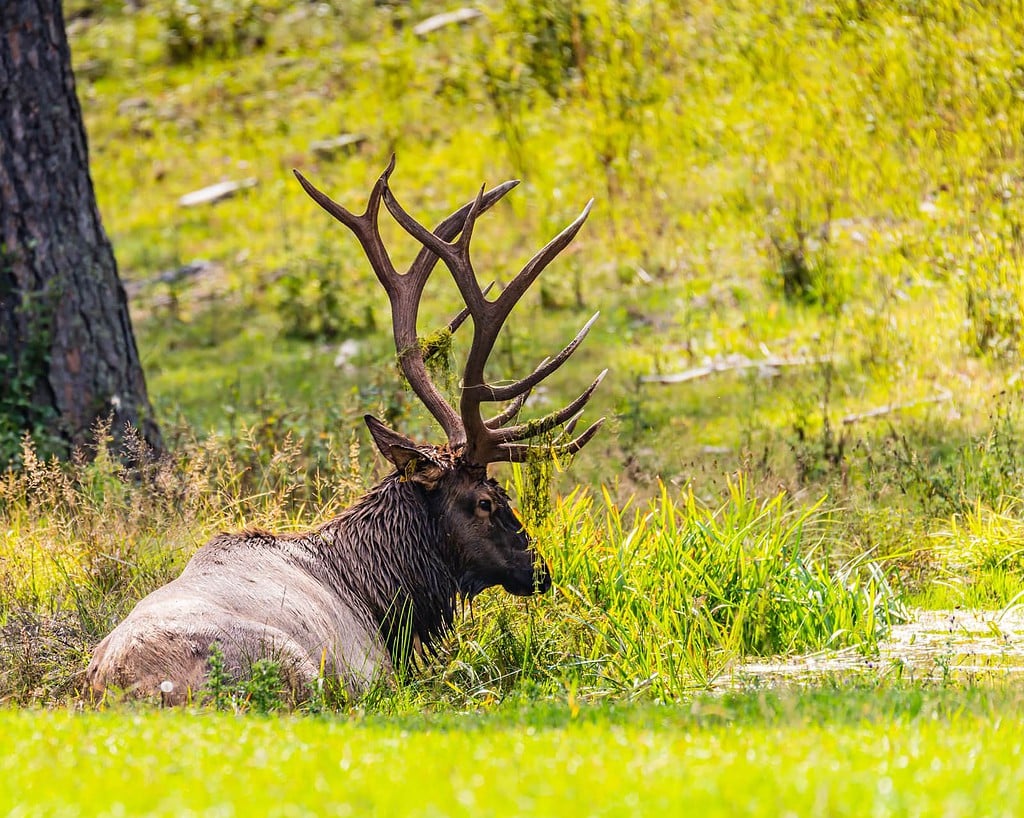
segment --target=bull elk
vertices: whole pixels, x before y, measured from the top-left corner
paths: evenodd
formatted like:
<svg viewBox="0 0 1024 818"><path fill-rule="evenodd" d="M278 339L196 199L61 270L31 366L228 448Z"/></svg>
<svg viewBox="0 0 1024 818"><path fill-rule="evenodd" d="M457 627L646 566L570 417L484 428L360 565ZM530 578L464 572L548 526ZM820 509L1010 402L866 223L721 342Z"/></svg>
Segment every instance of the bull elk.
<svg viewBox="0 0 1024 818"><path fill-rule="evenodd" d="M516 596L548 591L551 582L548 566L540 560L501 486L487 475L489 463L524 461L538 447L530 440L565 426L567 438L604 372L576 400L540 419L523 424L515 421L531 390L566 361L587 335L596 314L560 353L541 362L528 376L509 384L488 383L483 371L503 324L528 287L579 231L591 207L540 250L494 299L481 287L470 260L470 241L477 218L517 185L513 180L480 194L430 231L407 214L388 187L394 158L373 188L364 214L356 216L326 196L296 171L295 176L314 201L354 233L389 298L397 358L408 384L446 433L447 443L439 446L417 443L369 415L364 416L375 445L395 469L342 514L307 533L278 535L252 530L216 536L194 554L179 577L146 596L96 648L85 677L94 696L113 689L143 696L162 694L165 702L178 705L203 686L213 645L219 646L228 674L239 679L257 658L277 659L292 690L300 697L323 672L354 695L408 661L413 651L427 649L452 626L458 604L497 584ZM457 412L429 377L424 346L417 334L417 316L424 287L439 258L449 269L466 306L447 327L453 332L470 316L474 333L463 373ZM378 231L381 202L397 222L423 246L406 272L398 273ZM555 448L566 454L578 452L594 435L604 418ZM507 405L487 420L480 408L489 401Z"/></svg>

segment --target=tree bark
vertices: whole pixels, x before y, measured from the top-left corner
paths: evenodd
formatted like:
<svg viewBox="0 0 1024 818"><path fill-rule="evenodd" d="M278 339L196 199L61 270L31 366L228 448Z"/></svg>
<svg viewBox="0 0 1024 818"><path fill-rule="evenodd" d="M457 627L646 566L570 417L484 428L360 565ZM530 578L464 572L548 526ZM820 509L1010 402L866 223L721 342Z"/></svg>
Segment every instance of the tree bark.
<svg viewBox="0 0 1024 818"><path fill-rule="evenodd" d="M76 93L60 0L0 0L0 462L11 455L9 438L23 429L44 440L43 448L62 453L89 442L96 422L111 415L114 440L123 441L126 423L136 427L152 448L161 448L160 432L153 418L124 293L111 246L102 225L89 172L87 143Z"/></svg>

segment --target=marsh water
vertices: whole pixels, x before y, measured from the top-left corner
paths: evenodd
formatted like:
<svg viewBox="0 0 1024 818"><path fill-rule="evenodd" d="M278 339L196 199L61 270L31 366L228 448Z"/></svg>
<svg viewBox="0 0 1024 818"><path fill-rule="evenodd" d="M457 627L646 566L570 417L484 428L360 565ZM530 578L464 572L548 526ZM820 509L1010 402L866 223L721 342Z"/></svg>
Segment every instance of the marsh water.
<svg viewBox="0 0 1024 818"><path fill-rule="evenodd" d="M894 626L888 638L883 641L877 654L872 655L858 649L824 652L776 661L768 660L743 662L732 667L718 679L718 685L725 687L747 687L760 684L818 682L827 677L844 678L856 677L875 678L886 676L921 681L950 681L975 682L987 679L995 680L1024 674L1024 611L1015 607L1004 611L954 610L911 611L911 622Z"/></svg>

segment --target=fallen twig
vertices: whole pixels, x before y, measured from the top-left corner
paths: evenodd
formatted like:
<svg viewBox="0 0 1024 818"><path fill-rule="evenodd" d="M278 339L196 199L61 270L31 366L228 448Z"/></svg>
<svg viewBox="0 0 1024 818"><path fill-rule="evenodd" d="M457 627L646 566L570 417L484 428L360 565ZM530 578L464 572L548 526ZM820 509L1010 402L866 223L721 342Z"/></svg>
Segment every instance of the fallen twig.
<svg viewBox="0 0 1024 818"><path fill-rule="evenodd" d="M831 356L786 358L776 357L755 360L741 355L732 355L725 359L715 360L701 366L677 373L641 376L641 382L673 384L697 380L717 373L755 369L763 370L765 374L773 374L772 370L788 367L813 365L830 361Z"/></svg>
<svg viewBox="0 0 1024 818"><path fill-rule="evenodd" d="M850 425L861 421L885 416L897 412L923 405L946 402L952 399L952 393L947 390L940 394L912 401L895 404L889 404L862 412L846 415L842 420L842 425Z"/></svg>

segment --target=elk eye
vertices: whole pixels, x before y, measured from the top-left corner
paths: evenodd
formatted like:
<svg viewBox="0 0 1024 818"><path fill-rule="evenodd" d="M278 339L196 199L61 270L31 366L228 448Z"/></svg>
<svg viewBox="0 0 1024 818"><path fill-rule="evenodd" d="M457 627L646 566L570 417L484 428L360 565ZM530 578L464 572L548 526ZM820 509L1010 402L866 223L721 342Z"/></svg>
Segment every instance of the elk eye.
<svg viewBox="0 0 1024 818"><path fill-rule="evenodd" d="M484 498L479 501L478 506L483 512L490 513L492 510L492 504L491 500Z"/></svg>

